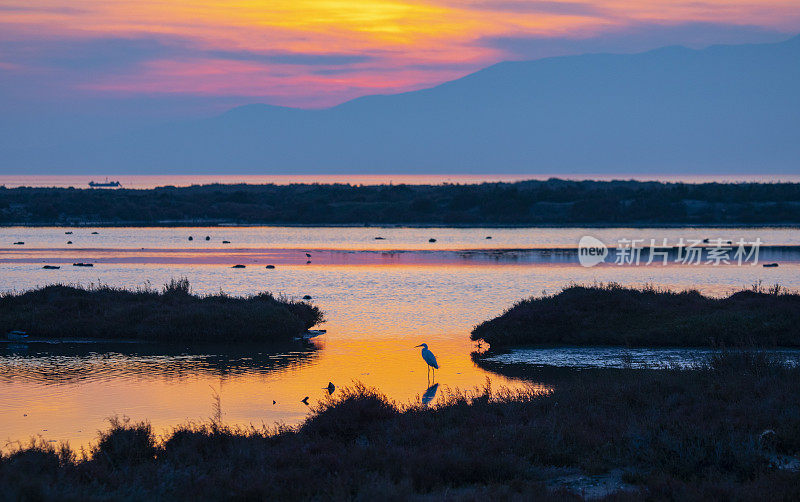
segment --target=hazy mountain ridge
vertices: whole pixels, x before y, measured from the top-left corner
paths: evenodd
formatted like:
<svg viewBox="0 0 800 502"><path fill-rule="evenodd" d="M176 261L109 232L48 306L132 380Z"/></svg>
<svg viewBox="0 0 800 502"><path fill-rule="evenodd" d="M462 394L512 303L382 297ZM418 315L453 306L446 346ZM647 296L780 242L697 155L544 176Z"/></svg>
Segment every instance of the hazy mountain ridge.
<svg viewBox="0 0 800 502"><path fill-rule="evenodd" d="M216 117L170 124L97 142L74 143L57 147L0 151L0 170L7 172L192 172L288 173L296 172L618 172L795 173L800 169L800 36L782 43L712 47L702 50L668 47L634 55L593 54L501 63L434 88L394 95L365 96L325 110L304 110L256 104L236 108Z"/></svg>

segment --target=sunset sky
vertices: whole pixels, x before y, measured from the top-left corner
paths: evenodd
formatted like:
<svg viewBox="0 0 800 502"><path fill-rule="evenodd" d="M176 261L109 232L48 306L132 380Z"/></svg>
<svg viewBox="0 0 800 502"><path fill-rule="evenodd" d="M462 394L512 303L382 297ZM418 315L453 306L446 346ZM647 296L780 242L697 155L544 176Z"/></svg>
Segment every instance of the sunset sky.
<svg viewBox="0 0 800 502"><path fill-rule="evenodd" d="M257 102L310 108L328 106L362 95L418 89L453 79L499 61L591 52L632 52L673 44L700 46L715 43L777 42L800 31L800 3L796 0L612 0L608 1L422 0L303 0L281 1L155 0L0 0L0 110L18 111L54 103L89 103L149 99L176 110L210 107L226 108L238 104Z"/></svg>

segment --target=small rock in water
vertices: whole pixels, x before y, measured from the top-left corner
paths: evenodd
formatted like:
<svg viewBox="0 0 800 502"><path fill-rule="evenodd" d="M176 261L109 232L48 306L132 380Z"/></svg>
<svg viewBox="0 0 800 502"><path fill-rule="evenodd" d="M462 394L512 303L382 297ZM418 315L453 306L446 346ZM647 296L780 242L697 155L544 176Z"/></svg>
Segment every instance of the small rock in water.
<svg viewBox="0 0 800 502"><path fill-rule="evenodd" d="M65 233L66 235L70 235L74 233L71 231L66 231Z"/></svg>
<svg viewBox="0 0 800 502"><path fill-rule="evenodd" d="M428 242L433 243L435 243L437 240L434 238L430 238Z"/></svg>
<svg viewBox="0 0 800 502"><path fill-rule="evenodd" d="M489 240L487 239L492 239L492 236L486 236L485 239Z"/></svg>
<svg viewBox="0 0 800 502"><path fill-rule="evenodd" d="M97 235L100 233L96 231L94 231L90 233L93 235Z"/></svg>
<svg viewBox="0 0 800 502"><path fill-rule="evenodd" d="M210 241L211 237L210 239L210 236L206 236L205 239L206 241Z"/></svg>
<svg viewBox="0 0 800 502"><path fill-rule="evenodd" d="M188 239L189 241L193 241L193 237L191 236L189 236Z"/></svg>
<svg viewBox="0 0 800 502"><path fill-rule="evenodd" d="M69 244L73 244L73 242L71 241L67 241L68 246Z"/></svg>
<svg viewBox="0 0 800 502"><path fill-rule="evenodd" d="M313 298L309 295L304 295L303 298L305 300L310 300Z"/></svg>
<svg viewBox="0 0 800 502"><path fill-rule="evenodd" d="M14 242L14 245L24 245L24 242L22 241L17 241L19 242Z"/></svg>
<svg viewBox="0 0 800 502"><path fill-rule="evenodd" d="M223 240L222 243L225 244L229 244L230 242L231 241Z"/></svg>
<svg viewBox="0 0 800 502"><path fill-rule="evenodd" d="M379 237L375 237L374 240L385 240L385 238L383 237L377 236Z"/></svg>
<svg viewBox="0 0 800 502"><path fill-rule="evenodd" d="M246 268L246 266L242 264L237 264L231 267L232 268L240 269L242 268Z"/></svg>
<svg viewBox="0 0 800 502"><path fill-rule="evenodd" d="M266 267L264 268L269 269L275 269L275 266L273 265L266 265Z"/></svg>

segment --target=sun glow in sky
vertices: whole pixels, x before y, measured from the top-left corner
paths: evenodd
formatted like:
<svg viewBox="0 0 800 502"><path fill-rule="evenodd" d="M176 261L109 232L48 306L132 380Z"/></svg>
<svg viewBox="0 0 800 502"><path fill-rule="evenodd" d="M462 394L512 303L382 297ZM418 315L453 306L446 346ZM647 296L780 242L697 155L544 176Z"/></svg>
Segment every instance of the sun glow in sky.
<svg viewBox="0 0 800 502"><path fill-rule="evenodd" d="M571 1L549 0L293 0L289 1L151 0L0 0L0 90L10 99L59 99L67 95L112 98L139 96L225 97L244 102L260 101L275 104L306 107L328 106L359 95L395 92L425 87L458 77L499 61L591 52L632 52L670 44L703 45L714 43L743 43L779 40L800 31L800 3L795 0L600 0Z"/></svg>

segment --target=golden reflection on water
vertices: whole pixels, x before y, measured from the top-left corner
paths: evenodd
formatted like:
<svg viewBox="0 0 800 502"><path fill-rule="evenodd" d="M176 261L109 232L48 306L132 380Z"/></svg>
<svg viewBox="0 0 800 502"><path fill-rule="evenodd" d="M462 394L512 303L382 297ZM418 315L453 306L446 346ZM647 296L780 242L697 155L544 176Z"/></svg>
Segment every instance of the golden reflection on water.
<svg viewBox="0 0 800 502"><path fill-rule="evenodd" d="M0 362L4 374L0 417L3 439L23 439L38 434L49 440L68 440L73 446L88 445L109 416L118 415L137 420L149 420L157 431L163 432L182 422L207 420L212 414L212 396L215 391L220 395L224 422L231 425L271 426L276 423L298 424L310 409L300 401L307 395L312 405L326 397L328 381L333 382L339 390L357 381L376 388L401 404L418 401L431 384L418 349L412 348L420 339L389 338L337 341L331 337L319 342L320 347L312 356L269 371L259 371L259 366L237 372L225 372L217 368L193 369L190 364L176 371L166 359L161 365L143 362L134 357L118 357L105 361L90 357L85 359L78 378L61 377L45 382L24 371L8 357ZM486 376L491 378L493 387L527 388L528 384L482 371L468 357L473 345L459 336L448 340L440 339L430 345L441 365L434 378L440 394L448 389L469 389L484 385ZM28 366L38 364L34 359ZM72 365L82 366L73 360Z"/></svg>
<svg viewBox="0 0 800 502"><path fill-rule="evenodd" d="M66 267L58 271L44 271L32 263L0 263L3 290L20 290L57 281L84 284L91 282L130 287L159 286L173 277L186 276L197 293L248 294L266 290L298 297L309 293L325 313L327 334L315 339L311 348L298 343L276 350L260 347L208 347L180 348L166 355L146 347L82 348L73 351L35 346L0 349L0 445L7 440L24 440L40 433L46 440L67 440L74 446L89 445L110 415L123 415L135 420L149 420L160 433L188 420L207 420L212 414L212 393L219 392L224 422L231 425L298 424L310 410L301 400L307 395L311 404L325 398L328 381L340 388L357 381L376 388L401 404L419 399L429 387L426 367L415 345L427 342L441 364L434 380L440 384L433 406L448 389L482 387L489 376L493 387L526 388L528 384L476 368L469 355L476 348L468 338L471 326L496 315L521 298L555 291L572 282L619 282L627 284L653 283L674 288L697 287L709 294L722 295L760 280L800 290L800 264L788 263L774 270L760 267L598 267L590 269L568 264L473 263L457 261L410 265L374 264L301 264L280 266L273 270L251 267L238 271L222 265L143 263L102 264L88 270Z"/></svg>

